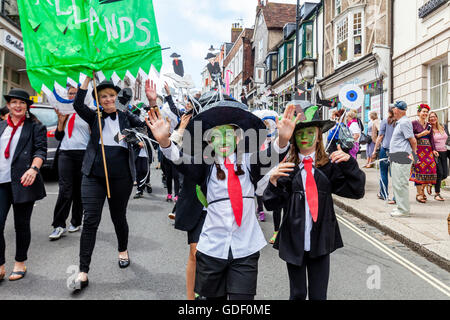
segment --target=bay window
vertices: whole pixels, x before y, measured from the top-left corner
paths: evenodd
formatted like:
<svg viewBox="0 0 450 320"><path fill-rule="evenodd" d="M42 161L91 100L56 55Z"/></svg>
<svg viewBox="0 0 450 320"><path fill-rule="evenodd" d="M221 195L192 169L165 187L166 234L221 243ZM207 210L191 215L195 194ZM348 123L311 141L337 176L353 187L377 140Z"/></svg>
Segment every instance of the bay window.
<svg viewBox="0 0 450 320"><path fill-rule="evenodd" d="M344 64L364 55L364 36L363 32L364 28L364 18L362 10L351 10L335 23L335 68L339 67Z"/></svg>

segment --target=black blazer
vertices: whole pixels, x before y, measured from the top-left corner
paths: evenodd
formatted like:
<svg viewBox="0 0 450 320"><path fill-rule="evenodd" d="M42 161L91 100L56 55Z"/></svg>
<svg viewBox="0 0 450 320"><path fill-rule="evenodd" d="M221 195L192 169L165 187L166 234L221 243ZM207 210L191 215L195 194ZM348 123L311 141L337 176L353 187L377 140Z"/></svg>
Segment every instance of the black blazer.
<svg viewBox="0 0 450 320"><path fill-rule="evenodd" d="M319 169L315 168L314 175L318 190L319 204L318 220L313 225L311 232L311 250L309 254L312 258L327 255L339 248L343 247L343 243L336 218L332 196L332 193L346 198L359 199L365 195L365 174L359 168L355 159L351 157L348 162L337 164L329 163ZM305 204L305 194L300 170L297 166L289 177L282 177L278 180L276 188L270 181L262 197L267 210L275 210L287 206L278 235L274 244L274 248L279 250L279 255L281 259L291 264L301 266L303 262L304 250Z"/></svg>
<svg viewBox="0 0 450 320"><path fill-rule="evenodd" d="M99 142L100 136L97 112L84 104L84 101L88 90L79 89L74 102L74 108L77 113L83 120L87 122L91 130L91 137L86 150L82 168L82 173L88 177L91 173L92 169L97 153L102 151ZM120 130L142 127L146 126L146 124L140 120L140 118L128 111L122 111L118 110L118 115ZM129 168L132 181L136 180L135 160L136 156L134 151L132 145L128 144L129 156ZM105 120L101 118L102 128L104 128Z"/></svg>
<svg viewBox="0 0 450 320"><path fill-rule="evenodd" d="M45 161L47 154L47 132L46 127L36 120L27 119L24 123L18 143L11 164L11 183L13 198L13 204L32 202L43 199L46 195L45 189L42 176L39 172L37 175L35 181L30 187L25 187L20 183L21 178L26 171L30 169L33 159L37 157ZM0 121L0 137L8 125L6 121Z"/></svg>

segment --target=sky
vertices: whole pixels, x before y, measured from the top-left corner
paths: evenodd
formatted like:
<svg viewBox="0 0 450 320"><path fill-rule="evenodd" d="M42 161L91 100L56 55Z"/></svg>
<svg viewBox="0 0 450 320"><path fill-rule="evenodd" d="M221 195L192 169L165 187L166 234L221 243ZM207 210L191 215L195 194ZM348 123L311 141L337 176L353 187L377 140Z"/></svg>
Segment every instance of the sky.
<svg viewBox="0 0 450 320"><path fill-rule="evenodd" d="M253 28L258 0L228 0L224 1L212 0L153 0L160 41L162 48L170 47L170 49L162 51L163 57L163 66L160 74L173 73L171 53L175 52L179 54L184 65L185 73L191 75L197 88L201 90L201 73L206 64L205 58L211 45L218 49L222 43L231 41L231 27L233 23L240 22L244 27ZM297 0L278 0L269 2L290 3L295 4Z"/></svg>

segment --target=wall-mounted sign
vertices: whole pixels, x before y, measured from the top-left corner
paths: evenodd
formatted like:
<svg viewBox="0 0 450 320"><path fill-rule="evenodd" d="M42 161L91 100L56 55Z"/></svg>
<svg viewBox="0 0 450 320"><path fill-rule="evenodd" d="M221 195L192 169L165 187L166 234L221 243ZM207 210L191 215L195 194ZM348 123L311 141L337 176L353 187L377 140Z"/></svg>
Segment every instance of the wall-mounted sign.
<svg viewBox="0 0 450 320"><path fill-rule="evenodd" d="M444 4L448 2L450 0L431 0L426 3L420 8L419 9L419 18L423 18L427 16L440 7Z"/></svg>
<svg viewBox="0 0 450 320"><path fill-rule="evenodd" d="M9 33L5 30L2 30L2 34L0 39L2 40L2 45L11 51L23 58L25 58L24 47L24 46L23 42L14 36Z"/></svg>

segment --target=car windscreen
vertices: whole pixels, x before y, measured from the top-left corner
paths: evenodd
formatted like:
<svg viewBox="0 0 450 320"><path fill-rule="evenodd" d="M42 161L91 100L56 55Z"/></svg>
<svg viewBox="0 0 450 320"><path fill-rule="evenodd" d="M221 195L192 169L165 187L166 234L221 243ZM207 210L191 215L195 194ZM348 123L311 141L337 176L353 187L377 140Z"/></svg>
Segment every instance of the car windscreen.
<svg viewBox="0 0 450 320"><path fill-rule="evenodd" d="M41 108L31 108L31 113L35 115L41 123L47 127L52 127L57 126L58 120L58 119L57 115L53 109Z"/></svg>

